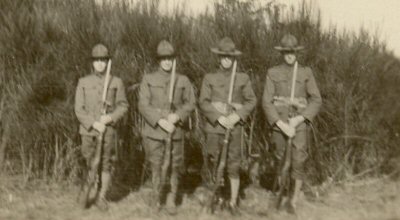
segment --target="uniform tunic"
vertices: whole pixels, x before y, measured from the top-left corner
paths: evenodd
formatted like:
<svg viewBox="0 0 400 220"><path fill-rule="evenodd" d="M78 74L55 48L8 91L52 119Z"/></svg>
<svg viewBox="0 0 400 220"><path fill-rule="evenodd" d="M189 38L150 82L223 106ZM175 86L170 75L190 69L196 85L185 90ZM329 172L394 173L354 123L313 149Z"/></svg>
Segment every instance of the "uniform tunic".
<svg viewBox="0 0 400 220"><path fill-rule="evenodd" d="M102 98L105 76L100 74L93 74L80 78L76 89L75 100L75 113L80 123L79 133L81 134L82 144L81 146L82 154L89 163L94 156L97 142L96 138L99 134L92 126L94 122L100 120L102 104ZM111 154L116 142L116 134L115 125L123 115L128 111L128 104L125 93L125 89L122 80L116 76L112 76L110 80L106 99L107 107L106 111L111 117L113 122L109 125L108 125L104 135L103 154L103 169L108 171L111 167Z"/></svg>
<svg viewBox="0 0 400 220"><path fill-rule="evenodd" d="M158 125L158 121L163 118L166 119L168 115L171 111L168 99L169 96L170 74L160 69L159 70L149 74L144 75L140 86L139 97L139 110L145 121L144 127L142 131L142 135L144 139L145 150L147 159L154 165L152 166L160 167L162 163L163 152L165 140L169 137L169 134ZM195 98L193 88L189 80L186 76L177 73L176 75L174 91L173 104L174 112L180 117L180 122L176 124L176 129L173 134L172 167L174 169L178 169L182 168L183 162L183 146L182 141L184 132L181 125L188 117L195 107Z"/></svg>
<svg viewBox="0 0 400 220"><path fill-rule="evenodd" d="M206 118L205 124L204 128L207 134L206 144L209 157L212 163L216 163L218 156L219 148L222 148L225 130L218 122L218 118L223 115L227 116L230 113L223 107L227 105L231 75L231 71L220 70L215 73L206 74L204 78L201 89L199 104L203 114ZM242 121L244 121L255 107L257 100L251 85L251 81L247 74L237 72L232 95L232 102L236 112ZM240 138L241 124L237 123L231 133L232 134L229 146L227 165L228 175L231 177L238 177L241 157L241 151L240 146L241 142Z"/></svg>
<svg viewBox="0 0 400 220"><path fill-rule="evenodd" d="M297 126L296 130L296 134L292 141L294 147L292 151L292 177L296 179L302 179L304 176L304 163L307 157L306 128L307 127L306 122L311 122L318 112L322 102L319 90L313 75L312 70L308 67L299 66L295 85L294 102L295 110L294 115L302 115L306 121ZM283 157L285 148L287 142L287 138L279 129L275 123L279 120L286 122L288 122L289 114L290 97L293 73L293 67L285 64L283 64L269 69L266 78L266 82L263 95L262 105L268 121L273 126L272 141L275 146L276 151L275 152L276 156L280 161Z"/></svg>

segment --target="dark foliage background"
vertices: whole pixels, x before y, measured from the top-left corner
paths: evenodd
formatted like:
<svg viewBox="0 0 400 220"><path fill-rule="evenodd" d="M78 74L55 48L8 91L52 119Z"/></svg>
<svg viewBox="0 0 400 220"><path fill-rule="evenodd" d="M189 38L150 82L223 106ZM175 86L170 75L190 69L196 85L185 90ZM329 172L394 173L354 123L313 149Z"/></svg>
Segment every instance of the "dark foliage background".
<svg viewBox="0 0 400 220"><path fill-rule="evenodd" d="M209 47L214 45L223 36L231 37L244 54L240 59L239 69L250 74L257 97L261 98L266 70L281 61L279 54L272 49L279 41L284 33L293 33L307 49L300 54L300 62L312 67L323 97L323 107L314 124L319 144L312 144L310 161L320 165L311 167L310 172L318 175L323 180L329 178L337 180L360 174L377 174L390 172L399 168L398 132L400 119L397 112L400 104L397 100L400 94L399 79L400 63L375 36L361 29L358 33L338 32L335 27L322 31L321 20L313 15L309 5L305 4L283 16L281 8L272 2L263 8L257 8L250 2L227 0L222 4L214 4L215 17L206 12L196 17L185 16L182 8L177 8L172 16L161 15L157 9L157 1L144 1L133 8L123 4L97 6L94 1L30 0L1 0L0 5L0 113L1 129L0 162L4 169L14 174L23 174L27 178L42 178L75 180L80 172L78 123L73 112L75 88L78 78L90 73L89 56L92 46L101 41L112 50L113 58L112 74L122 77L128 90L131 107L129 114L123 121L118 149L122 171L135 172L135 167L140 166L139 157L141 150L139 132L142 121L136 109L136 86L143 74L155 67L154 51L158 42L165 38L175 44L179 53L177 70L187 75L198 89L204 74L215 69L217 60L210 52ZM263 149L268 138L268 129L260 104L248 122L245 135L245 144L256 149ZM188 147L199 148L203 142L197 113L192 116L192 129L188 136Z"/></svg>

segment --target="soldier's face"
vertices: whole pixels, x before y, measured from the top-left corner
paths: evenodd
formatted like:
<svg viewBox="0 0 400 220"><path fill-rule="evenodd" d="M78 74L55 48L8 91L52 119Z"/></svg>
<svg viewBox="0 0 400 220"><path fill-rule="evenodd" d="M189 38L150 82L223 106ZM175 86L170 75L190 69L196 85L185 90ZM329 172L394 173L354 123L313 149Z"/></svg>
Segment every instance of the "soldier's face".
<svg viewBox="0 0 400 220"><path fill-rule="evenodd" d="M224 69L228 69L231 68L231 67L233 63L233 59L230 57L224 56L222 57L221 57L220 61L221 65Z"/></svg>
<svg viewBox="0 0 400 220"><path fill-rule="evenodd" d="M104 72L106 68L107 64L107 59L97 59L93 61L93 67L96 72Z"/></svg>
<svg viewBox="0 0 400 220"><path fill-rule="evenodd" d="M160 64L161 68L165 71L168 72L172 70L172 68L173 62L171 58L163 58L162 60L161 58Z"/></svg>
<svg viewBox="0 0 400 220"><path fill-rule="evenodd" d="M285 62L290 65L294 65L294 64L296 60L296 56L294 52L286 52L283 54L284 60Z"/></svg>

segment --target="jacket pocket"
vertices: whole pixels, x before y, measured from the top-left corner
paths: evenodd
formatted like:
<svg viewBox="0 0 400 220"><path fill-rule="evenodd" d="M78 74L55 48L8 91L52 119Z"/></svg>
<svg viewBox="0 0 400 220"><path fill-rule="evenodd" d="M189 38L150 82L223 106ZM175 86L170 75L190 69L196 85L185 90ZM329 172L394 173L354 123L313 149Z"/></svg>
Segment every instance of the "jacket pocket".
<svg viewBox="0 0 400 220"><path fill-rule="evenodd" d="M305 97L306 95L306 87L305 87L307 80L304 76L299 75L299 76L296 80L295 96L298 97Z"/></svg>
<svg viewBox="0 0 400 220"><path fill-rule="evenodd" d="M162 105L163 103L168 102L168 92L170 92L166 89L166 85L164 82L156 81L152 81L148 83L150 91L151 98L150 99L151 104L157 107L163 106Z"/></svg>
<svg viewBox="0 0 400 220"><path fill-rule="evenodd" d="M116 99L117 89L116 87L112 87L108 89L106 99L107 111L108 113L114 111L116 103Z"/></svg>
<svg viewBox="0 0 400 220"><path fill-rule="evenodd" d="M289 83L288 85L288 80L285 76L281 74L276 74L278 75L271 76L271 79L275 87L275 95L280 96L284 96L288 95L288 89Z"/></svg>
<svg viewBox="0 0 400 220"><path fill-rule="evenodd" d="M90 112L95 111L100 106L101 100L101 92L99 92L99 89L95 86L88 86L83 88L84 90L84 101L85 109Z"/></svg>
<svg viewBox="0 0 400 220"><path fill-rule="evenodd" d="M183 102L185 91L185 85L178 80L175 85L174 92L174 96L173 103L176 104L181 104Z"/></svg>
<svg viewBox="0 0 400 220"><path fill-rule="evenodd" d="M243 101L243 89L245 86L245 84L246 82L242 80L236 80L236 81L233 88L233 93L232 100L241 104Z"/></svg>
<svg viewBox="0 0 400 220"><path fill-rule="evenodd" d="M213 100L217 99L221 99L223 100L227 98L226 95L228 92L229 86L225 86L225 83L222 81L212 81L214 82L210 82L211 90L211 96Z"/></svg>

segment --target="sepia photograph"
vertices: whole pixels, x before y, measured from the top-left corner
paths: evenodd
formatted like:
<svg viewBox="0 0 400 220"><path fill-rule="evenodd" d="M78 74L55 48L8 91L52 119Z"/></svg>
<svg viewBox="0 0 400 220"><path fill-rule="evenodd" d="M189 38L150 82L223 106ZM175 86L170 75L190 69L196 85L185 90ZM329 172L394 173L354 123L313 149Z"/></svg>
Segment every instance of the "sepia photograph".
<svg viewBox="0 0 400 220"><path fill-rule="evenodd" d="M136 220L187 219L210 220L224 219L317 220L400 220L400 23L400 0L0 0L0 220Z"/></svg>

